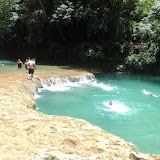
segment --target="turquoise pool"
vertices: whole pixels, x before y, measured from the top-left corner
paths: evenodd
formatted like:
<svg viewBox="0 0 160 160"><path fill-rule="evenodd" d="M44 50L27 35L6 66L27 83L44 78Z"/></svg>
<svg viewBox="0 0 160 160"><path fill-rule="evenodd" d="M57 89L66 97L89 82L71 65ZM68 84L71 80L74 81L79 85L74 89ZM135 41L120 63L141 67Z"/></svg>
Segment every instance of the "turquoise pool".
<svg viewBox="0 0 160 160"><path fill-rule="evenodd" d="M142 75L137 75L117 73L103 74L105 73L95 73L96 79L85 83L71 83L64 85L54 85L45 89L41 90L35 97L37 105L37 111L43 112L47 114L54 115L69 116L75 118L83 119L96 125L106 131L116 135L128 141L134 143L138 147L139 151L145 153L160 154L160 115L160 76ZM114 103L111 108L107 107L110 100Z"/></svg>

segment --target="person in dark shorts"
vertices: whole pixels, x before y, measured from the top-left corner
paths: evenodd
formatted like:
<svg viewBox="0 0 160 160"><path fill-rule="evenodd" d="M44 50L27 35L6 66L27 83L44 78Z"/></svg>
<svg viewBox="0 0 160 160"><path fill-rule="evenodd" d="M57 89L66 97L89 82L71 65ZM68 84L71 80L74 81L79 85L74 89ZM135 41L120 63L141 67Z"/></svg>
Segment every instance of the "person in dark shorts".
<svg viewBox="0 0 160 160"><path fill-rule="evenodd" d="M30 71L28 73L33 75L34 71L32 68L27 69Z"/></svg>
<svg viewBox="0 0 160 160"><path fill-rule="evenodd" d="M28 79L32 80L34 71L35 63L34 64L33 60L29 60L27 64L28 70Z"/></svg>
<svg viewBox="0 0 160 160"><path fill-rule="evenodd" d="M17 65L17 66L19 70L23 68L22 67L23 62L19 59L18 58Z"/></svg>

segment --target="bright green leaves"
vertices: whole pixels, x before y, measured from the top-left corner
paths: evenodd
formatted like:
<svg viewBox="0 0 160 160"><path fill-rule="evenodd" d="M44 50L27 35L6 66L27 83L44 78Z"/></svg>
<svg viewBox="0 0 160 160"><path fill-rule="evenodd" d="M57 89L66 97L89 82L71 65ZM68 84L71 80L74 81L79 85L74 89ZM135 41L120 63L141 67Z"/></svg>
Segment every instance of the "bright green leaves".
<svg viewBox="0 0 160 160"><path fill-rule="evenodd" d="M135 12L135 16L138 21L142 21L140 20L142 19L147 16L148 16L148 14L150 11L151 7L155 4L155 0L139 0L139 2L137 4Z"/></svg>
<svg viewBox="0 0 160 160"><path fill-rule="evenodd" d="M160 25L159 21L160 17L160 2L151 0L149 1L148 1L150 8L147 8L147 14L142 18L140 22L133 25L134 26L134 30L133 31L134 35L133 36L136 34L138 36L142 38L142 40L152 40L152 41L157 43L158 42L159 44L160 40L160 35L159 37L160 31ZM145 7L144 10L146 9Z"/></svg>
<svg viewBox="0 0 160 160"><path fill-rule="evenodd" d="M72 2L68 1L64 2L66 3L59 4L54 14L53 14L51 19L50 22L54 22L61 23L59 22L63 23L66 23L71 21L71 18L74 10L74 6Z"/></svg>
<svg viewBox="0 0 160 160"><path fill-rule="evenodd" d="M126 60L126 65L130 67L130 70L135 71L141 70L142 71L148 67L149 66L155 63L156 62L155 53L147 52L141 52L138 54L133 54L127 57Z"/></svg>
<svg viewBox="0 0 160 160"><path fill-rule="evenodd" d="M152 30L151 29L152 25L148 23L146 24L142 22L138 22L140 23L134 23L133 30L132 38L135 40L139 40L142 41L152 37Z"/></svg>
<svg viewBox="0 0 160 160"><path fill-rule="evenodd" d="M9 0L11 1L5 0L1 0L0 3L0 36L2 36L5 34L3 33L9 32L14 25L16 21L18 18L18 16L16 12L16 8L18 8L17 2L20 2L17 0L18 1L14 0Z"/></svg>
<svg viewBox="0 0 160 160"><path fill-rule="evenodd" d="M134 16L134 21L132 21L133 30L132 35L132 41L134 44L134 49L132 48L130 52L130 57L129 55L126 59L126 63L130 71L131 70L139 70L144 71L142 70L147 70L148 67L154 65L152 64L156 64L159 56L158 53L159 53L160 35L160 25L159 21L160 17L160 2L155 0L140 0L136 8L136 10ZM148 45L148 47L142 47L146 45ZM135 55L134 51L135 52L137 53ZM135 48L139 47L138 48L138 49Z"/></svg>

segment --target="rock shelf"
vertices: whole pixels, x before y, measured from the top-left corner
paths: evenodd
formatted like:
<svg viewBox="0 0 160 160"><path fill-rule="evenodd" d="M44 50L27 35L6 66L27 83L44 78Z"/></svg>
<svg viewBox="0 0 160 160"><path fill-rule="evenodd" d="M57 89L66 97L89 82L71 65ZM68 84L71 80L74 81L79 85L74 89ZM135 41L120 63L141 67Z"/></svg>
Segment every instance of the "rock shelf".
<svg viewBox="0 0 160 160"><path fill-rule="evenodd" d="M104 160L109 159L114 160L118 159L127 160L131 159L156 160L160 159L160 155L143 154L138 152L136 146L118 137L107 132L92 124L80 119L76 119L64 116L48 115L38 112L33 109L36 105L32 96L37 92L38 87L42 87L40 78L55 77L66 77L84 75L93 75L89 73L81 70L71 69L59 68L58 72L55 72L55 68L53 66L54 73L44 73L41 71L36 70L35 78L32 80L27 80L27 75L25 71L23 71L12 73L6 73L0 74L0 144L0 159L9 160L18 160L33 159L37 160L46 159L75 160Z"/></svg>

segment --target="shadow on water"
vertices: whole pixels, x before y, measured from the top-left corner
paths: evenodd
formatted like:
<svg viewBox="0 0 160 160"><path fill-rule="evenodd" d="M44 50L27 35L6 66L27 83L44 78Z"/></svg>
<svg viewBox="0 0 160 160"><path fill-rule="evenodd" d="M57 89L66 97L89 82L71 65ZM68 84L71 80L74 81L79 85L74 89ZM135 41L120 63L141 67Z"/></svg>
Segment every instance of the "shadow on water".
<svg viewBox="0 0 160 160"><path fill-rule="evenodd" d="M156 74L142 74L144 75L140 74L127 73L123 72L118 72L116 73L94 73L95 77L99 79L103 79L105 78L107 80L125 80L123 79L129 80L140 81L149 82L157 84L160 84L160 75Z"/></svg>
<svg viewBox="0 0 160 160"><path fill-rule="evenodd" d="M70 70L74 70L74 69L78 70L82 70L88 72L90 72L90 70L86 68L83 68L79 66L75 65L69 65L67 66L60 66L61 69Z"/></svg>

